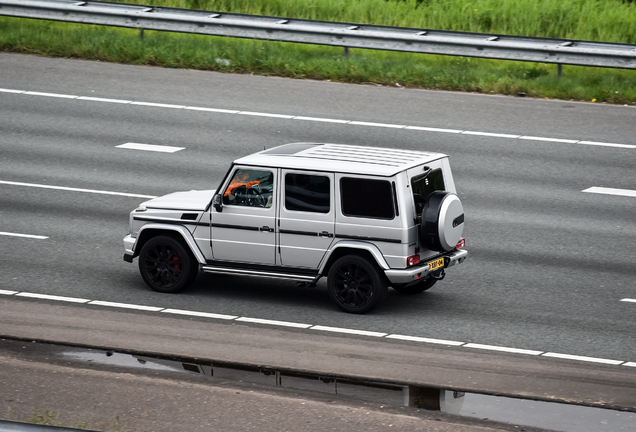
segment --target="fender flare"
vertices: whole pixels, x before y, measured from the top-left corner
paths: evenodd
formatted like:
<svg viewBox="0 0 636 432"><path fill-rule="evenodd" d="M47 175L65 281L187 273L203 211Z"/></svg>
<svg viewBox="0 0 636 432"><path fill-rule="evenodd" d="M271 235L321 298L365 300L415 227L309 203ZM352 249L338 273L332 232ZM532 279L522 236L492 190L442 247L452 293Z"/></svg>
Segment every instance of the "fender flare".
<svg viewBox="0 0 636 432"><path fill-rule="evenodd" d="M328 250L320 266L319 273L324 275L326 267L334 253L340 249L351 249L362 250L370 253L381 270L388 270L390 267L381 252L374 244L362 241L356 241L344 240L336 243Z"/></svg>
<svg viewBox="0 0 636 432"><path fill-rule="evenodd" d="M133 246L134 256L139 255L138 247L139 239L141 239L145 231L153 230L162 231L170 231L179 234L185 242L199 264L205 264L206 262L205 258L196 244L196 242L190 231L185 227L181 225L177 225L156 223L147 223L141 227L137 235L137 240Z"/></svg>

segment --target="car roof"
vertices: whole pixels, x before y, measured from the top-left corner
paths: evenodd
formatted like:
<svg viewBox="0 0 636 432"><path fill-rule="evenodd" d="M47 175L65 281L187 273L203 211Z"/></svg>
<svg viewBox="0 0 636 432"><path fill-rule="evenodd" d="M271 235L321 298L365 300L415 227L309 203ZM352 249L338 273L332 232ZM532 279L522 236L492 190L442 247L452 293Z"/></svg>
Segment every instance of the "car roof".
<svg viewBox="0 0 636 432"><path fill-rule="evenodd" d="M445 154L412 150L323 143L291 143L249 155L234 161L235 164L246 165L276 167L291 169L297 169L383 176L391 176L407 169L447 157Z"/></svg>

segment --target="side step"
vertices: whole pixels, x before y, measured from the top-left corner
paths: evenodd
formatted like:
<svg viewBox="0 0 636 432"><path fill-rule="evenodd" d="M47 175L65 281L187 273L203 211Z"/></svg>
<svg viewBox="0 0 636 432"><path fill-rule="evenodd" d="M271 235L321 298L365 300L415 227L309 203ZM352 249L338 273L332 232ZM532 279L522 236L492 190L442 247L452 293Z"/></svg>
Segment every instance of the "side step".
<svg viewBox="0 0 636 432"><path fill-rule="evenodd" d="M204 265L200 268L204 273L227 274L263 277L276 278L299 281L306 282L315 282L320 278L320 274L308 274L288 273L263 269L255 270L218 266Z"/></svg>

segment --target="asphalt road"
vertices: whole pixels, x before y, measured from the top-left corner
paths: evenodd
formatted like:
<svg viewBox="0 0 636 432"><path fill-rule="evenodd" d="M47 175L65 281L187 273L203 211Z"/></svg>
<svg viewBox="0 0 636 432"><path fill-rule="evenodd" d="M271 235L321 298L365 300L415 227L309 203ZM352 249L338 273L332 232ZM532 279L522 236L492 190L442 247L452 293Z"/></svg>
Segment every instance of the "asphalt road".
<svg viewBox="0 0 636 432"><path fill-rule="evenodd" d="M636 298L634 241L636 237L636 197L581 192L593 186L636 191L636 110L632 107L404 89L223 74L0 54L0 133L0 248L0 290L54 295L395 334L630 362L636 362L635 303L621 300ZM342 314L329 300L324 287L298 288L296 283L202 274L191 289L179 295L158 294L147 289L135 266L122 261L122 239L127 233L128 213L145 199L121 194L154 196L180 190L215 188L233 159L261 149L297 141L330 142L439 151L450 155L458 192L465 206L468 261L452 270L432 291L411 298L391 292L383 306L365 316ZM185 148L172 154L121 149L115 146L131 142ZM468 357L479 348L458 345L456 354ZM102 99L126 100L144 104L124 104ZM47 238L22 237L8 234L40 235ZM223 110L218 111L186 109L182 106ZM118 192L113 196L94 191Z"/></svg>

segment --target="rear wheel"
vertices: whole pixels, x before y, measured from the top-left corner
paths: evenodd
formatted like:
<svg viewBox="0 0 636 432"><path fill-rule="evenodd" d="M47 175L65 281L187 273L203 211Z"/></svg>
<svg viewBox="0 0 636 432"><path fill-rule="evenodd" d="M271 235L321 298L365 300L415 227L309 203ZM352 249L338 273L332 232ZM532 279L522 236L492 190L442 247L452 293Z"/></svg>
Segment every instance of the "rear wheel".
<svg viewBox="0 0 636 432"><path fill-rule="evenodd" d="M386 282L375 265L360 256L348 255L337 260L329 270L327 283L330 298L343 310L350 313L365 313L373 309L386 297L388 286Z"/></svg>
<svg viewBox="0 0 636 432"><path fill-rule="evenodd" d="M401 294L407 294L409 295L414 294L418 294L428 290L437 282L437 279L430 277L427 279L421 280L415 283L411 284L394 285L392 288Z"/></svg>
<svg viewBox="0 0 636 432"><path fill-rule="evenodd" d="M175 293L184 289L193 282L197 274L197 267L195 259L187 248L180 242L172 237L166 236L156 236L147 241L142 248L139 257L139 269L143 279L149 287L156 291L166 293Z"/></svg>

